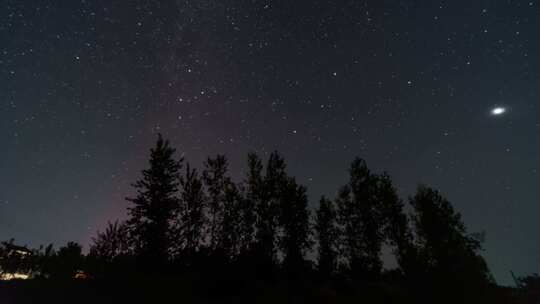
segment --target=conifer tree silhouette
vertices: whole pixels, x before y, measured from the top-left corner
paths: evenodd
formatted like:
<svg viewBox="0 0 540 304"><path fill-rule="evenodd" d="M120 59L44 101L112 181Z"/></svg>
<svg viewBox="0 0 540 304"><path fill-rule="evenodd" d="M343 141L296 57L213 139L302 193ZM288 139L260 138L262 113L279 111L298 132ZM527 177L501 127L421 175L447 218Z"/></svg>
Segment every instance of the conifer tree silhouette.
<svg viewBox="0 0 540 304"><path fill-rule="evenodd" d="M174 218L175 211L178 207L177 193L179 189L179 173L183 159L174 160L175 151L159 133L156 146L152 149L149 162L150 167L142 171L143 178L133 184L138 194L133 198L127 198L132 204L128 211L130 217L127 222L130 230L135 251L143 266L154 269L162 269L169 260L169 253L172 248L172 222Z"/></svg>

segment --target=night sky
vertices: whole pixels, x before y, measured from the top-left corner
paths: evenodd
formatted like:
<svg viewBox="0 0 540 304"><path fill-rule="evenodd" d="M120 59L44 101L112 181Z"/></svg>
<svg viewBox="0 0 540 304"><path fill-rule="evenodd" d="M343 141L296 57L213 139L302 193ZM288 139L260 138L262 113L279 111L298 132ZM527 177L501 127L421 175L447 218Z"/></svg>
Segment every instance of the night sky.
<svg viewBox="0 0 540 304"><path fill-rule="evenodd" d="M510 270L522 275L540 270L540 57L540 1L380 1L301 1L213 0L139 1L38 1L0 0L0 239L15 238L18 243L36 246L52 242L59 246L71 239L86 244L107 221L125 217L125 197L133 193L130 183L137 179L159 131L192 163L199 167L207 156L223 153L229 156L232 176L241 181L248 151L266 154L276 149L286 157L291 174L308 187L312 206L323 193L332 197L347 178L347 167L354 156L363 157L374 171L389 171L404 199L413 193L418 183L426 183L441 190L461 213L471 232L486 232L485 256L499 284L511 283Z"/></svg>

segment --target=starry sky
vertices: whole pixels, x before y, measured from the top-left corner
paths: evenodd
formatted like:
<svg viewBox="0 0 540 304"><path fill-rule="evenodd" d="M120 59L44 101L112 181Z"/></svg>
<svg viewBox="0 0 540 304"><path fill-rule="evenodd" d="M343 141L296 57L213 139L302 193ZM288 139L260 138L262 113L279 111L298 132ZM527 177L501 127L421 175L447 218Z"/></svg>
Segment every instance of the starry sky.
<svg viewBox="0 0 540 304"><path fill-rule="evenodd" d="M134 193L129 184L137 179L158 132L163 133L186 159L199 167L207 156L223 153L229 157L232 175L239 181L244 173L247 152L254 151L264 155L277 149L285 156L291 174L308 187L313 206L322 193L332 197L347 178L347 167L355 155L366 159L373 171L389 171L404 199L413 193L419 182L439 188L461 213L471 232L486 232L485 256L499 284L511 284L510 270L522 275L540 270L540 242L538 238L540 201L540 2L535 0L421 1L218 0L48 1L0 0L0 239L16 238L17 242L33 246L53 242L60 245L71 239L85 244L107 221L125 217L125 196Z"/></svg>

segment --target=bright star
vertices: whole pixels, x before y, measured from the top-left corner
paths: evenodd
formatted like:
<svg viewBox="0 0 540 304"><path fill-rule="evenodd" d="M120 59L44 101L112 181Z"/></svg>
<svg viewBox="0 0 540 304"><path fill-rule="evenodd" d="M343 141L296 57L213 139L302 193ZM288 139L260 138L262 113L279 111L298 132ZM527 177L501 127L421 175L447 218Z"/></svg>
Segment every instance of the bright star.
<svg viewBox="0 0 540 304"><path fill-rule="evenodd" d="M499 116L505 113L506 113L507 109L503 107L496 107L491 110L491 114L495 116Z"/></svg>

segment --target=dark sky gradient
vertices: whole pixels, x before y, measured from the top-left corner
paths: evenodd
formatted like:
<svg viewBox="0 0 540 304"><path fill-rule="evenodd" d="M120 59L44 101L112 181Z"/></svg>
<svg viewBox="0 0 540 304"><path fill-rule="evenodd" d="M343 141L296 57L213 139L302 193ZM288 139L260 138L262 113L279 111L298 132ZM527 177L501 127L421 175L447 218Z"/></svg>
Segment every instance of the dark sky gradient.
<svg viewBox="0 0 540 304"><path fill-rule="evenodd" d="M332 197L346 179L348 165L354 156L364 157L374 171L388 170L404 198L412 194L420 181L440 189L461 213L471 231L486 231L486 257L499 283L510 283L510 269L521 275L540 270L540 171L540 1L302 1L211 0L159 1L36 1L0 0L0 239L13 238L33 246L75 240L85 244L109 220L125 216L125 196L133 193L129 185L138 177L157 132L163 132L189 161L199 166L206 156L224 152L230 159L232 174L240 181L248 150L264 154L276 149L286 156L291 173L309 187L312 205L322 193ZM508 112L500 116L489 115L494 106L507 106Z"/></svg>

